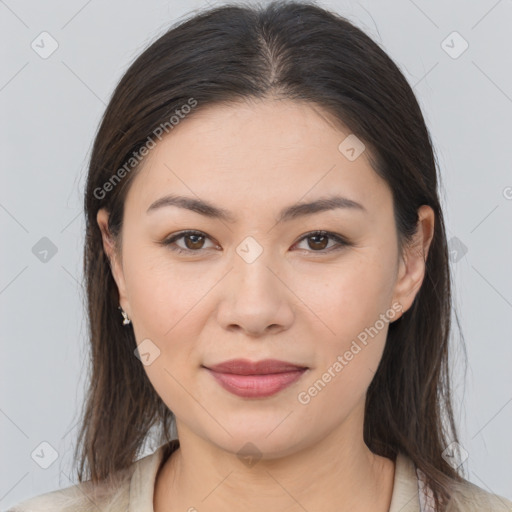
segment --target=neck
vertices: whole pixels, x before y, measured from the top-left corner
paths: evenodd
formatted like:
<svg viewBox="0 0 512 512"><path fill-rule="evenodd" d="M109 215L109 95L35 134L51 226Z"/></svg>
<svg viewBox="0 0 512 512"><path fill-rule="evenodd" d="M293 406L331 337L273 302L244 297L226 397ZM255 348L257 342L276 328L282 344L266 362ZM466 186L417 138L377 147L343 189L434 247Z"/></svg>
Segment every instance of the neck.
<svg viewBox="0 0 512 512"><path fill-rule="evenodd" d="M394 464L391 460L376 455L369 450L362 437L362 414L348 418L340 428L321 439L295 450L289 455L271 459L263 457L257 460L243 462L235 453L227 451L195 434L182 425L178 425L180 446L163 465L157 477L154 499L154 512L182 510L237 511L281 510L285 512L303 512L307 510L322 510L326 512L355 512L371 510L377 512L388 512L391 500L394 476Z"/></svg>

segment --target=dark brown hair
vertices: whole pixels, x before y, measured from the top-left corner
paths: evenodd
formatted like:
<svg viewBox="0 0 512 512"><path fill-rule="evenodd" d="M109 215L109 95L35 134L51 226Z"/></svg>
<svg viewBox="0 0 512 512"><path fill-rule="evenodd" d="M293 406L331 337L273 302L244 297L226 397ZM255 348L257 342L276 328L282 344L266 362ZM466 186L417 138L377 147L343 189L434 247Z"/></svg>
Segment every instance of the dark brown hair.
<svg viewBox="0 0 512 512"><path fill-rule="evenodd" d="M116 241L120 239L125 195L140 165L137 155L162 125L171 133L170 115L183 117L184 105L191 105L189 116L203 107L252 99L278 98L310 102L351 130L367 147L374 170L388 183L393 195L395 221L401 250L410 242L418 224L417 208L428 204L435 213L435 231L426 262L426 276L410 309L390 325L383 357L367 392L363 439L373 452L394 460L398 452L406 453L424 474L438 502L449 498L451 483L462 479L444 459L441 452L457 438L450 394L448 351L452 305L451 279L444 222L438 195L438 169L429 134L415 95L397 66L375 42L344 18L308 2L274 2L264 7L230 4L198 13L175 25L151 44L131 65L118 84L104 114L92 150L85 195L86 237L84 257L91 349L89 386L75 458L79 460L78 479L98 482L135 462L151 428L157 428L160 443L170 442L174 416L155 391L134 351L136 344L132 329L121 325L118 293L96 220L98 210L103 207L109 211L109 229Z"/></svg>

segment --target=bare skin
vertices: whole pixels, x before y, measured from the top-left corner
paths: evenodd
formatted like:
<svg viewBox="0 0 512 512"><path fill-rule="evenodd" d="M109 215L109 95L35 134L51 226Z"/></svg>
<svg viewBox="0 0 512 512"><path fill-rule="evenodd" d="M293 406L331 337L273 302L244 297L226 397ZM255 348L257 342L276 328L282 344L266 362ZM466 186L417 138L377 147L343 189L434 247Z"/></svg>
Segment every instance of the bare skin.
<svg viewBox="0 0 512 512"><path fill-rule="evenodd" d="M116 253L107 228L108 212L100 210L97 218L119 291L120 303L132 321L137 344L148 338L161 353L144 368L157 393L176 415L180 448L163 465L155 480L154 511L267 511L296 512L319 510L326 512L388 511L393 490L394 462L371 452L363 440L364 403L367 390L381 358L389 325L409 309L424 279L426 256L434 233L434 213L429 206L421 206L415 242L399 255L391 191L370 166L365 152L351 162L337 147L351 133L331 124L318 108L306 103L270 100L206 108L185 119L152 150L126 195L121 254ZM234 358L258 359L275 358L309 367L305 374L292 385L267 398L241 398L223 389L203 367ZM336 194L361 203L366 210L339 208L277 222L279 211L292 204L308 202ZM232 213L234 222L207 217L172 205L146 212L153 201L172 193L205 200ZM200 231L205 238L183 237L173 245L190 251L181 255L158 243L185 229ZM263 252L250 263L236 250L249 236ZM236 454L249 441L256 447L261 458L250 466ZM346 237L351 245L339 246L334 239L313 238L315 230L324 230ZM307 391L321 378L325 384L317 393ZM357 336L376 326L364 345ZM345 357L355 339L361 350ZM340 355L345 363L340 371L332 368Z"/></svg>

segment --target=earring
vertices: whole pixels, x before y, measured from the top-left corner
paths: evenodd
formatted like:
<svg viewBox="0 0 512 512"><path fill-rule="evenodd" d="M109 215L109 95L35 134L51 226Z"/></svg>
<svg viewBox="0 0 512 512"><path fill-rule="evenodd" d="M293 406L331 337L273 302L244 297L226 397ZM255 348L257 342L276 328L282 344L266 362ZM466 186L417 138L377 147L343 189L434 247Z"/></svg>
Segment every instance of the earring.
<svg viewBox="0 0 512 512"><path fill-rule="evenodd" d="M121 306L118 306L119 311L120 310L123 317L123 320L122 325L127 325L131 323L131 321L128 317L126 313Z"/></svg>

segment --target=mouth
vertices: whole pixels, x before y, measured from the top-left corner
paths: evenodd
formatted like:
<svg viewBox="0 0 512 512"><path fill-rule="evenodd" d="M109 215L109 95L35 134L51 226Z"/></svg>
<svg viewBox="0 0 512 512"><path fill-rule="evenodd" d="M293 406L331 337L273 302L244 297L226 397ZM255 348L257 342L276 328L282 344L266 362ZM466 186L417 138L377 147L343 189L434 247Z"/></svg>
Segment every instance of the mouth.
<svg viewBox="0 0 512 512"><path fill-rule="evenodd" d="M245 398L263 398L271 396L286 388L301 378L309 368L304 366L282 361L269 359L257 362L241 359L235 359L211 366L203 366L222 387L233 394Z"/></svg>

